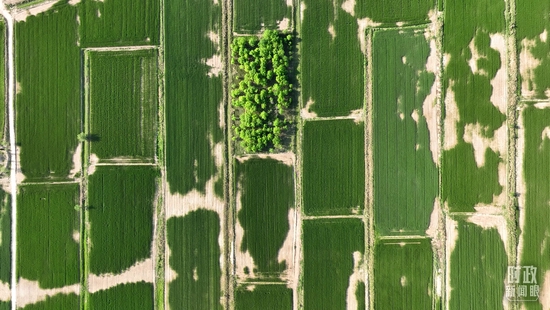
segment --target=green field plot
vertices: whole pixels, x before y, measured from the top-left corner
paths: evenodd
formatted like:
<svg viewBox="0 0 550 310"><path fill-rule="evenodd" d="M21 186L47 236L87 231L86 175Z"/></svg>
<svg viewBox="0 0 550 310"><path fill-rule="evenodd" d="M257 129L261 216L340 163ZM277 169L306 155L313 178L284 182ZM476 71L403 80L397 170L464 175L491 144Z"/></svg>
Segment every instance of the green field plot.
<svg viewBox="0 0 550 310"><path fill-rule="evenodd" d="M218 42L213 42L209 37L210 32L221 36L221 4L216 4L212 1L168 0L165 3L165 68L166 162L167 178L171 192L186 193L193 189L204 191L206 182L212 178L218 170L211 145L222 141L223 133L219 122L221 117L219 108L222 100L222 85L221 74L211 70L207 60L220 52Z"/></svg>
<svg viewBox="0 0 550 310"><path fill-rule="evenodd" d="M377 23L387 24L391 23L410 24L416 24L430 21L429 20L429 13L435 10L435 0L400 0L396 1L374 0L368 1L358 1L355 10L357 15L367 17Z"/></svg>
<svg viewBox="0 0 550 310"><path fill-rule="evenodd" d="M365 192L364 145L364 129L362 123L356 124L351 120L331 120L329 121L314 121L306 122L304 127L303 144L303 185L304 213L313 215L344 214L358 213L363 209Z"/></svg>
<svg viewBox="0 0 550 310"><path fill-rule="evenodd" d="M548 32L550 32L550 2L543 0L534 0L530 1L516 1L516 9L517 43L519 55L519 64L522 96L529 98L545 99L550 97L548 90L550 87L550 77L548 73L550 70L550 60L547 55L550 53L550 47L547 41Z"/></svg>
<svg viewBox="0 0 550 310"><path fill-rule="evenodd" d="M494 228L486 229L471 223L458 219L457 229L458 235L454 248L450 254L450 266L446 266L450 273L450 286L446 291L450 291L449 309L502 309L505 287L505 282L507 267L507 258L504 246L498 231Z"/></svg>
<svg viewBox="0 0 550 310"><path fill-rule="evenodd" d="M75 205L80 205L80 193L78 184L64 184L62 185L30 185L19 187L18 199L17 246L17 277L29 280L36 280L42 288L62 287L80 282L79 240L73 240L79 235L80 211L75 209Z"/></svg>
<svg viewBox="0 0 550 310"><path fill-rule="evenodd" d="M149 310L154 309L154 291L153 284L142 282L132 283L119 285L109 289L100 291L90 295L89 306L90 310L119 309Z"/></svg>
<svg viewBox="0 0 550 310"><path fill-rule="evenodd" d="M550 198L550 175L546 172L550 164L550 142L548 134L550 126L550 109L538 109L530 105L522 113L524 128L525 147L523 154L523 176L525 183L525 194L519 197L524 204L519 206L524 208L524 223L521 229L521 241L523 245L520 255L520 265L537 267L537 283L542 286L550 269L550 249L547 245L549 240L547 220L550 216L550 209L548 205ZM527 302L522 305L528 309L542 309L539 303Z"/></svg>
<svg viewBox="0 0 550 310"><path fill-rule="evenodd" d="M80 297L75 294L59 294L52 297L46 297L46 300L33 304L28 305L24 307L17 309L30 310L48 310L71 309L79 309L80 305Z"/></svg>
<svg viewBox="0 0 550 310"><path fill-rule="evenodd" d="M87 51L88 81L88 97L90 113L90 123L87 134L91 145L91 152L95 154L101 159L107 159L117 157L126 157L153 160L156 148L155 142L156 133L158 97L157 68L157 49L144 49L131 51Z"/></svg>
<svg viewBox="0 0 550 310"><path fill-rule="evenodd" d="M0 301L0 310L10 310L11 308L11 302L7 301L9 302Z"/></svg>
<svg viewBox="0 0 550 310"><path fill-rule="evenodd" d="M363 222L358 219L325 219L321 220L308 220L303 222L303 279L304 309L346 309L347 292L351 277L357 264L362 264L361 260L356 262L356 257L362 258L364 251L364 229Z"/></svg>
<svg viewBox="0 0 550 310"><path fill-rule="evenodd" d="M281 26L287 21L290 26L290 22L292 19L292 5L288 6L286 0L271 0L265 1L243 0L235 0L233 6L234 31L242 33L256 33L264 29L276 29Z"/></svg>
<svg viewBox="0 0 550 310"><path fill-rule="evenodd" d="M235 310L252 310L256 309L261 310L289 310L293 309L293 293L291 289L283 285L244 285L237 288L235 295Z"/></svg>
<svg viewBox="0 0 550 310"><path fill-rule="evenodd" d="M221 289L220 245L218 243L220 232L220 217L214 212L202 209L191 212L184 217L172 218L167 221L167 241L170 251L169 263L171 267L178 275L168 286L168 302L171 310L182 310L186 309L207 310L223 309L221 303L222 294Z"/></svg>
<svg viewBox="0 0 550 310"><path fill-rule="evenodd" d="M153 230L153 215L156 193L156 180L158 173L154 167L144 166L123 167L119 166L111 166L109 167L98 167L94 174L89 177L88 198L88 203L87 207L90 224L90 239L91 243L90 260L90 272L95 274L112 273L120 273L134 264L151 256L151 250Z"/></svg>
<svg viewBox="0 0 550 310"><path fill-rule="evenodd" d="M304 105L309 102L313 103L310 109L319 116L338 116L349 115L351 111L362 108L364 101L364 66L365 58L362 53L362 49L366 51L366 47L361 47L358 37L358 20L340 8L344 0L331 1L327 0L306 0L301 3L304 8L301 29L301 42L300 46L301 56L302 95ZM365 32L361 35L366 36ZM331 32L335 34L334 38Z"/></svg>
<svg viewBox="0 0 550 310"><path fill-rule="evenodd" d="M292 262L278 262L278 254L290 230L288 216L290 209L294 207L294 192L293 167L272 159L250 159L242 163L237 163L236 172L239 179L240 200L241 208L237 215L238 221L244 230L244 234L240 251L248 251L254 260L255 274L261 277L279 276L288 266Z"/></svg>
<svg viewBox="0 0 550 310"><path fill-rule="evenodd" d="M493 196L497 196L504 190L499 181L499 173L505 173L504 162L505 150L486 147L484 151L479 147L475 150L473 140L480 141L487 145L491 141L506 140L505 116L507 104L505 95L506 87L506 64L502 60L506 53L504 1L500 0L481 1L470 0L461 2L453 1L446 2L443 48L448 63L443 73L443 90L445 98L444 143L444 151L442 157L442 198L449 206L452 211L472 211L476 203L493 204ZM476 158L475 152L481 152Z"/></svg>
<svg viewBox="0 0 550 310"><path fill-rule="evenodd" d="M393 310L402 309L432 309L433 293L433 261L431 243L429 239L409 239L405 240L388 240L380 241L376 246L375 252L374 273L374 303L375 309L389 309Z"/></svg>
<svg viewBox="0 0 550 310"><path fill-rule="evenodd" d="M66 178L72 167L72 155L78 143L77 136L80 131L81 105L80 50L77 45L77 9L73 6L59 3L50 11L34 16L30 16L24 21L15 23L15 54L17 75L16 118L16 141L20 148L20 159L21 169L27 179Z"/></svg>
<svg viewBox="0 0 550 310"><path fill-rule="evenodd" d="M149 44L156 45L160 44L160 0L107 0L103 1L87 0L83 0L79 5L80 28L79 31L81 46L89 47L96 46L116 46L147 45Z"/></svg>
<svg viewBox="0 0 550 310"><path fill-rule="evenodd" d="M2 190L0 190L0 281L5 283L9 283L11 278L11 196Z"/></svg>
<svg viewBox="0 0 550 310"><path fill-rule="evenodd" d="M430 143L435 144L435 153L439 141L430 141L430 134L425 115L426 111L429 118L436 115L427 111L435 105L435 96L428 98L436 76L426 70L426 61L430 53L430 48L422 29L400 30L376 31L374 35L373 50L373 108L374 206L376 230L382 234L423 234L428 227L431 214L438 191L438 170L434 162L437 158L437 154L432 154ZM437 120L432 120L432 130L437 131Z"/></svg>

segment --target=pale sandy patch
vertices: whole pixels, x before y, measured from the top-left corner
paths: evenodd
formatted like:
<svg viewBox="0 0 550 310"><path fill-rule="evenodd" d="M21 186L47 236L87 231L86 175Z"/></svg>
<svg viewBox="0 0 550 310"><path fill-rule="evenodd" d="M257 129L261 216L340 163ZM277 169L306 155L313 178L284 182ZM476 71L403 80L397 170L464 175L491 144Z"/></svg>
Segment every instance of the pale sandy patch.
<svg viewBox="0 0 550 310"><path fill-rule="evenodd" d="M69 2L69 4L74 6L80 3L82 1L80 0L69 0L68 4Z"/></svg>
<svg viewBox="0 0 550 310"><path fill-rule="evenodd" d="M244 236L244 229L237 219L235 222L235 239L236 243L235 252L235 273L238 279L255 278L254 270L255 264L253 259L248 250L244 251L241 250L242 248ZM242 208L241 197L241 189L238 189L236 196L236 213L237 215ZM243 269L247 268L249 272L247 275Z"/></svg>
<svg viewBox="0 0 550 310"><path fill-rule="evenodd" d="M89 164L88 171L88 175L91 175L95 172L96 168L97 163L98 165L99 160L98 156L96 154L92 153L91 153L89 157Z"/></svg>
<svg viewBox="0 0 550 310"><path fill-rule="evenodd" d="M20 162L21 164L20 153L20 147L18 146L16 146L16 160L18 164L17 167L16 176L16 180L17 184L21 184L25 180L25 176L22 172ZM11 194L11 189L10 192Z"/></svg>
<svg viewBox="0 0 550 310"><path fill-rule="evenodd" d="M550 139L550 127L546 126L548 127L545 127L542 131L541 136L541 140L544 141L546 139Z"/></svg>
<svg viewBox="0 0 550 310"><path fill-rule="evenodd" d="M4 301L5 302L10 300L11 298L11 292L10 288L9 283L5 283L0 281L0 301Z"/></svg>
<svg viewBox="0 0 550 310"><path fill-rule="evenodd" d="M507 131L506 124L504 124L494 132L493 138L489 138L484 135L484 132L488 129L482 126L478 123L474 124L465 124L463 140L467 143L472 143L474 150L474 155L476 163L478 167L483 167L485 163L485 153L488 148L502 156L506 153L507 135Z"/></svg>
<svg viewBox="0 0 550 310"><path fill-rule="evenodd" d="M446 230L446 251L445 266L451 266L450 257L455 248L458 237L458 225L457 221L453 220L448 216L446 216L446 222L445 226ZM449 300L453 289L450 284L450 268L446 268L446 274L447 272L446 281L446 291L447 309L449 309ZM449 210L446 204L445 209Z"/></svg>
<svg viewBox="0 0 550 310"><path fill-rule="evenodd" d="M521 51L519 56L520 62L520 73L522 81L521 86L521 92L524 97L531 97L535 94L534 89L536 88L534 85L534 79L535 75L534 70L540 65L541 61L535 58L531 51L536 45L536 40L523 39L521 42Z"/></svg>
<svg viewBox="0 0 550 310"><path fill-rule="evenodd" d="M210 67L210 69L208 73L207 72L208 77L218 77L222 71L223 69L223 65L221 56L218 54L214 54L211 58L203 60L206 65Z"/></svg>
<svg viewBox="0 0 550 310"><path fill-rule="evenodd" d="M450 83L447 89L445 101L445 108L444 131L444 150L449 150L455 147L458 143L458 124L460 120L460 115L457 103L456 103L453 89L454 81L450 81Z"/></svg>
<svg viewBox="0 0 550 310"><path fill-rule="evenodd" d="M444 53L443 56L443 66L446 67L447 67L449 63L451 58L451 54L447 53Z"/></svg>
<svg viewBox="0 0 550 310"><path fill-rule="evenodd" d="M223 165L223 159L224 161L223 154L223 142L215 143L211 134L209 134L209 140L210 146L216 167L220 169Z"/></svg>
<svg viewBox="0 0 550 310"><path fill-rule="evenodd" d="M245 155L236 157L236 159L240 162L246 162L246 161L254 158L269 159L273 159L281 162L286 165L291 166L293 166L295 162L295 154L292 152L283 152L285 153L263 154L259 154Z"/></svg>
<svg viewBox="0 0 550 310"><path fill-rule="evenodd" d="M302 1L300 4L300 20L302 20L303 22L304 16L304 12L306 8L306 6L305 2Z"/></svg>
<svg viewBox="0 0 550 310"><path fill-rule="evenodd" d="M77 243L80 243L80 232L78 230L74 230L72 235L72 239Z"/></svg>
<svg viewBox="0 0 550 310"><path fill-rule="evenodd" d="M80 295L80 284L76 284L59 288L49 289L42 289L37 281L32 281L22 278L20 278L17 284L17 308L23 308L27 306L27 305L34 304L47 299L47 297L51 297L60 294L73 294Z"/></svg>
<svg viewBox="0 0 550 310"><path fill-rule="evenodd" d="M356 124L363 122L364 117L364 113L362 109L358 109L356 110L352 110L348 116L348 118L353 119Z"/></svg>
<svg viewBox="0 0 550 310"><path fill-rule="evenodd" d="M293 274L294 266L294 250L295 236L296 222L295 224L296 216L296 211L294 208L290 208L288 214L289 230L285 239L278 253L277 259L280 264L284 262L286 263L286 269L281 278L286 280Z"/></svg>
<svg viewBox="0 0 550 310"><path fill-rule="evenodd" d="M171 250L167 243L165 243L165 282L168 284L175 280L178 276L179 276L175 270L171 268L170 263L171 254ZM166 290L166 293L168 293L168 290Z"/></svg>
<svg viewBox="0 0 550 310"><path fill-rule="evenodd" d="M427 40L428 39L435 39L437 38L441 28L441 22L439 18L442 14L435 10L431 9L428 13L428 15L430 22L426 28L424 34Z"/></svg>
<svg viewBox="0 0 550 310"><path fill-rule="evenodd" d="M310 97L307 102L305 107L304 108L300 110L300 115L303 119L307 119L316 118L317 116L317 114L313 111L311 109L314 103L315 103L311 97Z"/></svg>
<svg viewBox="0 0 550 310"><path fill-rule="evenodd" d="M419 117L420 117L417 109L414 109L412 113L411 112L411 117L415 122L417 125L419 121Z"/></svg>
<svg viewBox="0 0 550 310"><path fill-rule="evenodd" d="M219 3L219 0L213 0L213 4L216 5L220 4Z"/></svg>
<svg viewBox="0 0 550 310"><path fill-rule="evenodd" d="M481 227L484 229L496 228L502 240L505 247L507 253L509 252L508 245L508 237L507 226L505 217L501 215L479 214L473 214L466 219L467 222L472 223Z"/></svg>
<svg viewBox="0 0 550 310"><path fill-rule="evenodd" d="M22 93L23 89L22 91L22 86L20 82L18 80L16 83L16 94L18 94Z"/></svg>
<svg viewBox="0 0 550 310"><path fill-rule="evenodd" d="M407 64L407 57L405 56L404 55L401 59L403 64Z"/></svg>
<svg viewBox="0 0 550 310"><path fill-rule="evenodd" d="M342 3L341 7L344 11L348 13L352 16L355 16L355 9L356 1L354 0L346 0L346 1Z"/></svg>
<svg viewBox="0 0 550 310"><path fill-rule="evenodd" d="M403 275L400 279L400 283L402 287L404 287L408 285L408 281L407 277Z"/></svg>
<svg viewBox="0 0 550 310"><path fill-rule="evenodd" d="M222 100L219 104L218 107L218 114L219 128L223 129L224 128L225 128L226 121L225 110L225 106Z"/></svg>
<svg viewBox="0 0 550 310"><path fill-rule="evenodd" d="M381 25L381 23L377 23L373 21L367 17L366 17L362 19L357 19L358 27L358 33L357 35L359 40L362 53L366 56L367 54L367 48L366 29L369 27L376 27Z"/></svg>
<svg viewBox="0 0 550 310"><path fill-rule="evenodd" d="M507 106L507 82L506 65L507 61L506 52L506 41L505 37L501 34L491 34L490 37L491 41L490 46L492 49L497 50L500 54L501 66L496 73L495 77L490 81L492 88L492 94L490 99L492 103L502 114L506 114Z"/></svg>
<svg viewBox="0 0 550 310"><path fill-rule="evenodd" d="M469 44L469 48L471 53L471 57L468 63L470 67L473 74L483 75L488 76L488 73L483 69L479 69L477 65L478 60L483 59L487 58L486 57L485 55L480 55L480 51L477 48L475 44L475 37L472 39Z"/></svg>
<svg viewBox="0 0 550 310"><path fill-rule="evenodd" d="M28 10L22 10L20 11L19 11L12 13L12 15L15 21L19 22L22 21L26 21L26 19L30 14Z"/></svg>
<svg viewBox="0 0 550 310"><path fill-rule="evenodd" d="M153 259L149 258L137 263L120 274L106 274L98 275L90 274L88 278L88 289L90 293L94 293L98 291L105 290L122 284L144 282L153 284L155 275Z"/></svg>
<svg viewBox="0 0 550 310"><path fill-rule="evenodd" d="M439 65L438 64L438 51L435 39L430 39L430 53L426 61L426 70L436 76L436 79L433 84L428 95L424 100L423 105L423 115L426 121L429 133L430 143L430 149L433 161L436 165L439 165L439 122L439 112L437 96L438 96L438 85L440 85L439 75L437 74Z"/></svg>
<svg viewBox="0 0 550 310"><path fill-rule="evenodd" d="M439 229L441 210L440 202L438 197L434 198L434 203L432 212L430 216L430 221L428 229L426 231L426 235L432 238L434 240Z"/></svg>
<svg viewBox="0 0 550 310"><path fill-rule="evenodd" d="M278 28L280 31L289 30L290 28L290 19L285 17L281 21L277 21Z"/></svg>
<svg viewBox="0 0 550 310"><path fill-rule="evenodd" d="M346 295L346 299L347 309L358 309L358 302L356 296L356 292L359 282L365 282L365 272L363 266L363 256L361 252L355 251L353 254L353 273L350 275Z"/></svg>
<svg viewBox="0 0 550 310"><path fill-rule="evenodd" d="M216 46L217 46L217 49L219 49L220 42L220 38L219 34L213 31L209 31L207 35L211 42Z"/></svg>
<svg viewBox="0 0 550 310"><path fill-rule="evenodd" d="M550 102L538 102L534 104L534 107L538 109L543 109L550 108Z"/></svg>
<svg viewBox="0 0 550 310"><path fill-rule="evenodd" d="M541 288L539 296L539 302L542 306L543 309L550 309L550 271L546 271L544 274L544 278L542 282Z"/></svg>
<svg viewBox="0 0 550 310"><path fill-rule="evenodd" d="M549 88L545 90L544 93L546 97L550 98L550 88Z"/></svg>
<svg viewBox="0 0 550 310"><path fill-rule="evenodd" d="M81 171L82 164L81 160L82 152L82 143L79 143L75 151L74 152L72 157L73 167L70 171L69 176L69 178L74 178L77 173Z"/></svg>
<svg viewBox="0 0 550 310"><path fill-rule="evenodd" d="M396 22L396 26L398 27L402 27L406 24L404 22L400 21L398 22Z"/></svg>
<svg viewBox="0 0 550 310"><path fill-rule="evenodd" d="M14 18L17 21L25 21L28 16L35 16L41 13L45 12L49 10L55 5L57 1L46 1L30 8L26 10L15 13Z"/></svg>
<svg viewBox="0 0 550 310"><path fill-rule="evenodd" d="M517 134L518 138L516 144L517 151L516 152L517 156L516 165L516 191L518 195L519 212L519 227L520 235L518 243L517 257L521 257L523 252L524 236L525 216L526 194L526 183L523 166L524 165L525 145L525 139L524 122L523 113L519 113Z"/></svg>
<svg viewBox="0 0 550 310"><path fill-rule="evenodd" d="M330 25L329 23L328 31L331 36L332 40L334 40L336 36L336 32L334 27L332 23Z"/></svg>
<svg viewBox="0 0 550 310"><path fill-rule="evenodd" d="M100 18L101 18L102 14L100 9L98 8L96 12L97 17Z"/></svg>
<svg viewBox="0 0 550 310"><path fill-rule="evenodd" d="M293 0L285 0L285 2L287 6L292 7L293 5Z"/></svg>
<svg viewBox="0 0 550 310"><path fill-rule="evenodd" d="M477 214L484 215L502 215L502 208L496 206L490 205L477 204L474 208L475 209Z"/></svg>
<svg viewBox="0 0 550 310"><path fill-rule="evenodd" d="M183 217L189 213L201 209L205 209L213 211L219 214L221 219L223 213L225 204L224 201L217 196L214 191L214 185L219 176L215 176L206 182L205 189L205 193L201 193L195 189L183 195L176 193L171 194L169 190L165 192L165 201L166 219L173 217Z"/></svg>
<svg viewBox="0 0 550 310"><path fill-rule="evenodd" d="M545 43L547 42L548 34L547 29L545 29L539 36L540 40Z"/></svg>

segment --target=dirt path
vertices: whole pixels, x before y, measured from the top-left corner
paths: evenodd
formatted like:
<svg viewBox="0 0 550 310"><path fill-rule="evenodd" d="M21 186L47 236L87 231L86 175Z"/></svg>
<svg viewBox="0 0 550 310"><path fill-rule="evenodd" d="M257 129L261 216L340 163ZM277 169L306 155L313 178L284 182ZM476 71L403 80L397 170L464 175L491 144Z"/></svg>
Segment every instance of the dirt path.
<svg viewBox="0 0 550 310"><path fill-rule="evenodd" d="M16 293L17 284L16 269L16 239L17 241L16 229L17 201L16 196L17 182L16 178L17 172L17 162L15 138L14 102L15 79L14 76L14 45L13 34L14 30L13 19L10 13L5 7L3 0L1 3L1 12L6 22L7 38L6 42L8 67L7 73L8 77L8 90L7 94L8 104L9 129L10 155L10 186L12 199L11 200L11 222L11 295L11 306L12 310L16 309L17 294Z"/></svg>

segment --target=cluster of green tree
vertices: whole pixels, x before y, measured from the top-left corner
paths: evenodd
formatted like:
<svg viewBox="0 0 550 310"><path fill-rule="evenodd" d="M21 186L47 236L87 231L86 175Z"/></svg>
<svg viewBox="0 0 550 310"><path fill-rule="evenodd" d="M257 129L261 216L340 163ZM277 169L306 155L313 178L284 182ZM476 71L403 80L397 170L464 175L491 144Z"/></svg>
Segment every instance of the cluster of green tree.
<svg viewBox="0 0 550 310"><path fill-rule="evenodd" d="M233 84L231 93L233 105L242 109L236 109L237 115L232 116L234 123L233 128L236 134L246 152L260 152L281 147L281 135L290 123L285 117L285 112L291 102L292 84L289 83L289 63L291 59L291 52L293 41L292 35L272 30L266 30L260 39L256 37L236 37L231 45L232 57L232 63L238 66L240 70L235 84Z"/></svg>

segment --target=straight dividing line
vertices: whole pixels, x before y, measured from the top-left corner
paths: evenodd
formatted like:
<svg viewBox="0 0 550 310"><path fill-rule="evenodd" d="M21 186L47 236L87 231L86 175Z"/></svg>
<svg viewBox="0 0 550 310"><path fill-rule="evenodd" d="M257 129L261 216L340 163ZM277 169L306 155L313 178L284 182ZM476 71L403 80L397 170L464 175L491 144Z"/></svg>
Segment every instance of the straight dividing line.
<svg viewBox="0 0 550 310"><path fill-rule="evenodd" d="M50 185L55 186L55 185L74 184L79 184L82 182L79 180L75 180L73 181L68 181L50 182L28 182L20 183L19 185L20 187L36 185L46 185L44 186Z"/></svg>
<svg viewBox="0 0 550 310"><path fill-rule="evenodd" d="M11 252L11 309L15 310L17 302L17 274L16 270L17 246L17 185L16 176L18 164L16 151L17 153L15 134L15 118L14 95L15 84L14 51L14 28L13 19L9 12L5 7L2 1L2 12L7 24L7 30L8 66L7 70L8 76L8 109L9 123L10 159L10 179L11 201Z"/></svg>
<svg viewBox="0 0 550 310"><path fill-rule="evenodd" d="M126 46L104 47L91 47L83 48L81 49L87 52L89 51L94 52L99 52L120 51L126 51L130 52L130 51L151 50L157 50L161 47L160 46L154 45L138 45L134 46Z"/></svg>
<svg viewBox="0 0 550 310"><path fill-rule="evenodd" d="M224 198L226 206L222 221L225 221L224 242L224 261L226 266L224 266L225 275L222 285L222 291L225 291L225 310L233 310L235 307L235 259L235 198L233 155L231 127L231 116L232 110L230 102L229 87L232 77L230 59L231 55L230 46L233 34L232 30L233 0L222 0L222 38L221 47L224 70L222 76L223 99L225 123L224 130Z"/></svg>
<svg viewBox="0 0 550 310"><path fill-rule="evenodd" d="M365 76L365 111L364 115L365 149L365 208L364 217L366 234L365 239L366 247L365 247L367 258L367 270L365 282L366 291L365 294L365 304L368 309L374 309L374 256L375 242L374 219L374 203L373 199L374 187L373 154L373 144L372 140L373 134L373 99L372 92L373 86L372 75L373 67L372 63L373 59L372 51L373 29L367 29L367 55L365 55L366 66L364 66Z"/></svg>
<svg viewBox="0 0 550 310"><path fill-rule="evenodd" d="M446 249L446 243L445 210L441 207L442 201L442 181L443 177L442 170L442 161L444 142L444 103L442 87L443 87L443 72L444 68L443 49L443 35L444 13L439 11L440 6L444 7L443 0L438 0L436 13L437 17L435 27L435 38L431 38L435 41L436 51L436 55L438 62L435 81L436 85L436 110L437 115L436 120L437 124L438 150L437 158L438 176L438 199L440 207L440 211L438 215L438 229L435 233L434 240L432 240L433 266L434 281L432 287L435 293L433 299L432 309L436 310L438 300L441 308L445 302L446 296L446 287L445 283L446 267L445 261ZM440 294L438 297L437 290L438 284L440 289ZM434 241L439 247L434 245ZM439 283L435 281L441 279ZM439 270L435 269L439 266Z"/></svg>
<svg viewBox="0 0 550 310"><path fill-rule="evenodd" d="M88 245L89 226L88 211L86 207L88 192L88 170L90 159L90 142L83 142L84 150L82 165L82 180L81 191L82 195L81 206L81 256L82 254L81 262L82 270L81 281L81 309L85 310L89 310L89 301L90 295L88 289L88 280L90 255ZM83 126L83 133L90 133L90 124L89 120L90 114L89 90L90 84L89 78L91 69L89 63L90 63L89 54L86 50L81 51L84 75L83 79L84 83L83 88L84 107Z"/></svg>
<svg viewBox="0 0 550 310"><path fill-rule="evenodd" d="M155 261L154 298L154 306L155 310L164 310L166 307L166 270L166 224L165 209L166 177L166 167L165 163L166 153L165 105L165 84L164 80L165 74L164 48L165 44L165 17L164 13L165 9L165 4L164 0L159 0L160 10L160 34L159 45L157 49L157 78L158 84L157 135L157 146L155 154L155 160L160 171L160 184L156 184L158 193L155 214L155 231L153 237L153 260Z"/></svg>
<svg viewBox="0 0 550 310"><path fill-rule="evenodd" d="M302 215L302 219L305 220L315 220L334 219L360 219L362 220L366 217L363 215L359 214L357 215L336 215L318 216L314 216Z"/></svg>

